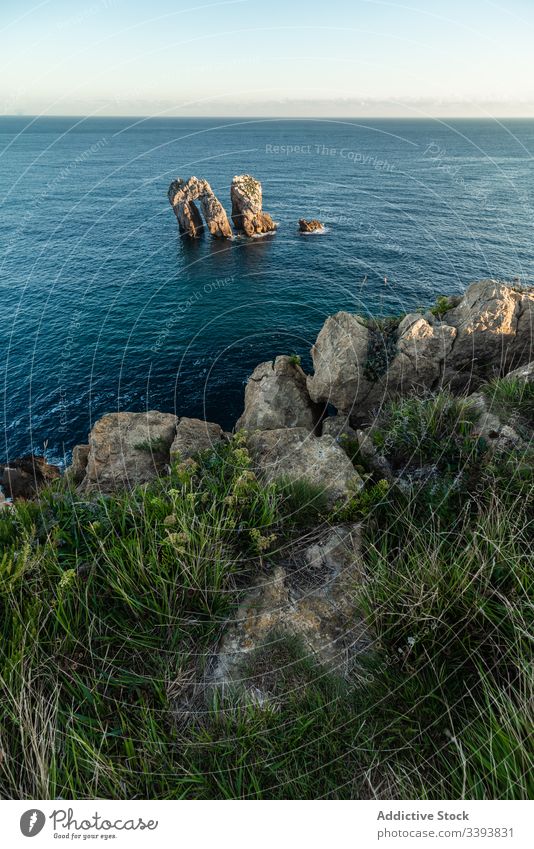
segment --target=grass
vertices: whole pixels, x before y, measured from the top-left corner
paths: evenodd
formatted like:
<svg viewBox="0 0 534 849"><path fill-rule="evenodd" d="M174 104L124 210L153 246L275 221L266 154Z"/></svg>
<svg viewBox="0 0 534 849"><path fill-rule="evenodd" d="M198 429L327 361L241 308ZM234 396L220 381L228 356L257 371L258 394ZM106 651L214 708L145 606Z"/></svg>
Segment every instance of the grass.
<svg viewBox="0 0 534 849"><path fill-rule="evenodd" d="M366 322L369 332L369 338L366 362L363 369L363 373L367 380L374 382L384 375L396 353L397 345L397 332L402 316L393 316L380 319L371 319Z"/></svg>
<svg viewBox="0 0 534 849"><path fill-rule="evenodd" d="M516 378L504 378L495 378L482 388L482 392L490 403L490 408L505 420L509 421L513 426L534 428L534 383Z"/></svg>
<svg viewBox="0 0 534 849"><path fill-rule="evenodd" d="M168 451L169 445L165 439L161 437L156 437L141 442L134 445L135 449L149 453L165 453Z"/></svg>
<svg viewBox="0 0 534 849"><path fill-rule="evenodd" d="M414 396L390 402L382 411L372 435L376 447L382 452L395 468L419 468L433 463L443 471L456 471L464 466L469 456L483 446L471 435L478 414L467 401L443 391L437 395L430 395L422 398Z"/></svg>
<svg viewBox="0 0 534 849"><path fill-rule="evenodd" d="M402 486L369 481L343 508L331 513L320 489L305 483L264 484L256 478L242 435L194 460L174 464L170 476L133 491L86 499L62 480L43 493L39 502L22 502L0 513L0 797L5 798L437 798L528 798L532 796L532 625L531 566L533 455L529 450L488 453L471 435L472 413L463 401L445 395L392 402L381 418L374 440L399 469L432 463L440 470L437 478L411 478ZM377 640L355 679L343 680L315 662L295 639L279 636L250 656L244 674L250 686L267 694L263 700L246 697L246 690L205 693L199 685L224 628L259 569L270 569L289 541L293 545L317 525L362 521L366 579L356 590L355 600Z"/></svg>
<svg viewBox="0 0 534 849"><path fill-rule="evenodd" d="M436 300L435 305L431 308L430 312L436 317L441 318L444 314L457 305L458 301L456 298L447 296L439 296Z"/></svg>

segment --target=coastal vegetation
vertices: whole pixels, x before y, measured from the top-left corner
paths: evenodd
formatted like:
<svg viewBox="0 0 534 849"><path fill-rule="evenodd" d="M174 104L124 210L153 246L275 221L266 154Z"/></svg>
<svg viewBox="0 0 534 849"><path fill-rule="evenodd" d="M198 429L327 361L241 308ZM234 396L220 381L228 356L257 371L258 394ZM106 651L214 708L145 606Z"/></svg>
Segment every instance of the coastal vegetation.
<svg viewBox="0 0 534 849"><path fill-rule="evenodd" d="M3 798L220 799L237 798L527 799L533 795L532 696L533 380L530 341L534 292L482 280L442 311L371 323L344 311L328 317L312 350L314 373L306 376L295 354L257 365L246 384L243 413L230 435L217 424L158 411L109 413L94 423L86 444L74 447L71 468L62 476L42 458L26 457L1 467L1 482L12 501L0 500L0 794Z"/></svg>
<svg viewBox="0 0 534 849"><path fill-rule="evenodd" d="M375 444L394 467L414 470L434 467L440 474L377 483L363 470L365 485L342 514L329 507L321 491L308 484L262 483L256 477L244 434L193 459L174 462L169 476L129 491L83 498L65 477L41 492L39 501L21 501L0 513L1 696L0 791L3 798L461 798L525 798L533 793L529 731L532 724L530 543L532 538L532 454L523 449L490 453L473 432L473 415L466 403L444 393L425 398L412 397L387 405L374 433ZM297 543L310 528L350 520L361 521L366 580L354 588L355 598L375 636L374 648L349 677L316 662L298 639L286 636L247 655L241 686L228 692L200 686L226 621L234 617L240 600L258 570L272 570L290 541ZM257 682L269 677L269 699L246 699L246 680Z"/></svg>

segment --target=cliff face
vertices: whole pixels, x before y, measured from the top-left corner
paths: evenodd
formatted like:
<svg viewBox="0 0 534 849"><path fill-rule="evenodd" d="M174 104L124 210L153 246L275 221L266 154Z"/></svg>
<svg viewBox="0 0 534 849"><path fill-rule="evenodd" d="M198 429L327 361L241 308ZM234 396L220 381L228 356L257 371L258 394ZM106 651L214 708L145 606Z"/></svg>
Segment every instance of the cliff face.
<svg viewBox="0 0 534 849"><path fill-rule="evenodd" d="M380 409L392 398L447 390L463 396L470 393L480 417L480 432L508 440L520 439L510 422L496 418L480 388L491 379L513 372L514 380L531 385L534 333L534 289L522 289L492 279L471 284L462 298L442 298L431 312L407 314L401 321L370 322L344 311L327 318L312 349L314 374L306 376L295 357L282 356L256 367L246 387L244 412L235 426L249 433L249 446L256 468L266 481L307 478L326 491L331 502L346 499L362 485L342 446L354 444L376 474L385 479L392 477L383 459L375 456L368 434ZM75 446L70 476L83 491L109 491L145 483L165 473L172 459L187 459L228 439L217 424L154 411L113 413L104 417L93 426L87 445ZM1 481L8 496L31 498L59 472L37 458L25 458L0 468ZM185 216L192 208L178 202ZM327 407L333 406L337 413L327 416ZM207 190L198 184L196 196Z"/></svg>

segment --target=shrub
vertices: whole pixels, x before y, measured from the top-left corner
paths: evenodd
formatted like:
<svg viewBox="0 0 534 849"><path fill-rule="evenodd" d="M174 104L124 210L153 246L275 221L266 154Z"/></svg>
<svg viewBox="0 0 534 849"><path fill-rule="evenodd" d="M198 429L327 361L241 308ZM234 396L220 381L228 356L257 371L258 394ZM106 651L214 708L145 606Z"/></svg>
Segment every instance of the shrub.
<svg viewBox="0 0 534 849"><path fill-rule="evenodd" d="M154 438L143 441L134 445L134 448L149 453L168 453L168 442L161 437L154 437Z"/></svg>
<svg viewBox="0 0 534 849"><path fill-rule="evenodd" d="M405 467L410 468L434 464L442 470L457 471L471 458L484 449L484 444L472 437L472 429L478 415L466 400L457 398L444 391L439 394L425 397L411 397L390 401L381 413L372 436L375 445L389 460L395 468Z"/></svg>
<svg viewBox="0 0 534 849"><path fill-rule="evenodd" d="M511 377L495 378L481 389L490 403L490 407L502 418L509 419L511 424L519 425L523 424L528 428L534 428L534 383Z"/></svg>
<svg viewBox="0 0 534 849"><path fill-rule="evenodd" d="M446 296L439 296L436 300L435 305L431 308L430 312L436 317L440 318L448 311L454 307L457 303L457 299Z"/></svg>
<svg viewBox="0 0 534 849"><path fill-rule="evenodd" d="M325 519L329 511L328 498L322 486L314 484L305 479L292 480L288 479L281 479L278 484L282 497L280 508L284 521L289 527L304 528L313 526Z"/></svg>

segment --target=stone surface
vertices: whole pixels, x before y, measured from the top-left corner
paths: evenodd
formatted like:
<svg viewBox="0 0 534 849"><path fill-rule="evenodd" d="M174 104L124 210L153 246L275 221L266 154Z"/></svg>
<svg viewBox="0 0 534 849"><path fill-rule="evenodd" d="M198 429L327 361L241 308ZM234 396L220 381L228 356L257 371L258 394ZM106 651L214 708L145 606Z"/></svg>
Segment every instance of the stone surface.
<svg viewBox="0 0 534 849"><path fill-rule="evenodd" d="M285 479L293 481L303 480L321 488L330 504L348 497L363 486L363 482L345 453L332 436L312 436L306 428L283 428L252 433L247 440L252 457L260 472L267 481L272 481Z"/></svg>
<svg viewBox="0 0 534 849"><path fill-rule="evenodd" d="M75 483L80 483L83 479L85 475L90 448L88 444L80 444L73 447L71 465L67 470L67 474L73 479Z"/></svg>
<svg viewBox="0 0 534 849"><path fill-rule="evenodd" d="M313 544L301 551L292 553L292 571L278 565L243 601L232 624L223 636L213 674L213 680L220 685L235 683L239 679L244 660L255 650L269 644L285 635L298 636L312 656L332 669L343 674L351 673L361 654L369 652L372 646L372 637L355 602L355 590L364 577L360 547L360 530L357 524L324 529ZM262 690L262 681L255 681L255 686ZM276 670L270 670L270 674L276 674Z"/></svg>
<svg viewBox="0 0 534 849"><path fill-rule="evenodd" d="M163 471L170 458L170 448L174 439L179 419L172 414L155 411L139 412L119 412L106 415L96 422L89 435L89 451L87 460L86 473L81 485L83 490L110 492L123 487L130 487L149 482Z"/></svg>
<svg viewBox="0 0 534 849"><path fill-rule="evenodd" d="M360 455L364 464L371 474L374 481L385 480L392 483L394 477L393 472L387 459L378 453L369 433L361 429L357 429L356 436Z"/></svg>
<svg viewBox="0 0 534 849"><path fill-rule="evenodd" d="M481 379L495 375L501 375L524 362L531 360L534 340L533 322L534 290L524 290L493 280L483 280L469 286L458 306L447 312L444 317L445 322L456 329L456 337L451 351L447 359L444 378L458 388L479 384Z"/></svg>
<svg viewBox="0 0 534 849"><path fill-rule="evenodd" d="M477 413L478 418L474 428L474 433L485 440L488 447L493 450L508 450L524 447L525 443L512 425L500 419L490 401L484 394L476 392L469 396L468 401Z"/></svg>
<svg viewBox="0 0 534 849"><path fill-rule="evenodd" d="M170 460L180 459L185 460L201 452L213 449L226 439L221 427L217 424L194 418L181 417L176 430L176 434L170 449Z"/></svg>
<svg viewBox="0 0 534 849"><path fill-rule="evenodd" d="M300 232L308 233L313 232L324 230L324 225L317 219L309 219L309 220L301 218L298 223Z"/></svg>
<svg viewBox="0 0 534 849"><path fill-rule="evenodd" d="M412 313L404 317L396 329L383 334L382 368L371 379L380 331L372 330L357 316L342 311L327 319L312 350L314 373L308 380L309 394L315 402L330 403L354 421L363 419L391 396L421 390L434 391L448 385L453 391L473 391L491 376L502 375L514 367L531 360L534 340L534 289L525 290L492 280L486 280L472 284L454 306L438 318L428 311L424 314Z"/></svg>
<svg viewBox="0 0 534 849"><path fill-rule="evenodd" d="M409 389L436 388L440 380L445 359L449 356L456 334L455 328L436 320L431 321L419 314L409 314L401 321L397 330L397 339L396 354L390 363L386 378L388 392L397 392L406 393Z"/></svg>
<svg viewBox="0 0 534 849"><path fill-rule="evenodd" d="M517 368L506 374L506 377L512 379L517 379L523 381L527 383L534 383L534 360L530 362Z"/></svg>
<svg viewBox="0 0 534 849"><path fill-rule="evenodd" d="M327 318L311 351L314 369L314 374L306 379L310 397L317 403L329 403L347 415L355 413L355 404L359 397L365 397L369 392L372 385L363 374L369 342L369 331L362 319L346 312L340 312Z"/></svg>
<svg viewBox="0 0 534 849"><path fill-rule="evenodd" d="M58 467L49 463L42 457L34 455L28 455L10 461L6 464L0 465L0 483L6 497L16 499L32 499L40 489L60 477L60 471Z"/></svg>
<svg viewBox="0 0 534 849"><path fill-rule="evenodd" d="M186 182L181 179L172 182L168 191L168 196L178 221L180 231L193 238L199 237L203 231L203 225L202 218L195 202L199 200L207 228L212 236L219 238L232 238L233 234L226 212L207 181L193 176Z"/></svg>
<svg viewBox="0 0 534 849"><path fill-rule="evenodd" d="M245 410L236 424L236 429L256 430L265 430L286 427L303 427L311 431L315 429L321 413L321 407L313 403L308 393L305 374L299 364L287 356L278 356L274 361L264 362L257 366L248 381L245 390Z"/></svg>
<svg viewBox="0 0 534 849"><path fill-rule="evenodd" d="M270 215L262 211L262 190L261 183L249 174L234 176L231 186L232 218L235 228L249 237L255 235L273 231L277 226Z"/></svg>
<svg viewBox="0 0 534 849"><path fill-rule="evenodd" d="M357 440L357 434L355 429L350 424L350 422L347 416L340 414L341 415L327 416L322 422L322 426L321 435L331 436L338 441L344 437L352 441Z"/></svg>

